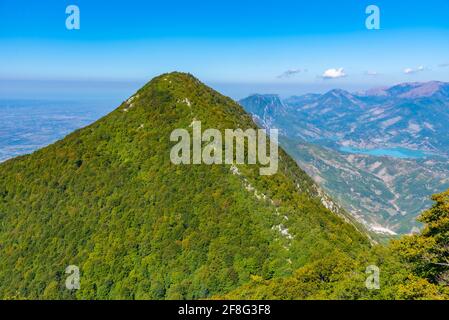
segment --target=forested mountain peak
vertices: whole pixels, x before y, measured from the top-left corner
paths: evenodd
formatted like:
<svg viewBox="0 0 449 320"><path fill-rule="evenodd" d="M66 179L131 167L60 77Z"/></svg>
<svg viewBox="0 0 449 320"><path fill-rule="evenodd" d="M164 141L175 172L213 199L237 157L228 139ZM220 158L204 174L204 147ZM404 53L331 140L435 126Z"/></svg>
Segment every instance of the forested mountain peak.
<svg viewBox="0 0 449 320"><path fill-rule="evenodd" d="M0 164L0 298L92 298L159 299L204 298L226 293L258 278L267 280L291 275L295 270L320 259L331 258L336 252L350 259L369 248L368 240L338 206L318 188L287 154L279 150L279 171L271 176L260 176L258 164L176 165L170 161L170 152L174 144L169 138L173 130L181 128L192 132L192 121L201 121L203 129L214 128L219 130L257 128L251 118L237 103L206 86L191 75L176 72L156 77L107 116L51 145L28 155L15 158ZM79 267L81 283L79 290L68 290L65 285L65 271L68 265Z"/></svg>

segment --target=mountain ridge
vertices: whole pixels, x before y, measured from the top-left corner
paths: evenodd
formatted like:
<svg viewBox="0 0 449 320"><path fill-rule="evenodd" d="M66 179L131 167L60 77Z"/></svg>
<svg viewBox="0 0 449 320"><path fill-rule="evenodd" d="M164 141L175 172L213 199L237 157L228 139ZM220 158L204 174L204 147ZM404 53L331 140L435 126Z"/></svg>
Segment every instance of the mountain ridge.
<svg viewBox="0 0 449 320"><path fill-rule="evenodd" d="M0 298L125 299L198 299L226 293L250 281L253 276L268 279L289 275L296 269L318 259L332 256L336 250L350 258L370 247L369 239L351 224L351 218L329 210L324 205L334 209L333 204L281 148L278 174L268 177L259 175L259 165L173 165L170 160L170 151L174 143L169 140L171 131L178 128L189 130L193 120L201 121L204 128L258 128L249 115L231 99L219 94L189 74L175 72L154 78L108 115L53 144L31 154L8 160L0 165ZM64 269L70 265L79 267L81 274L80 291L66 290Z"/></svg>

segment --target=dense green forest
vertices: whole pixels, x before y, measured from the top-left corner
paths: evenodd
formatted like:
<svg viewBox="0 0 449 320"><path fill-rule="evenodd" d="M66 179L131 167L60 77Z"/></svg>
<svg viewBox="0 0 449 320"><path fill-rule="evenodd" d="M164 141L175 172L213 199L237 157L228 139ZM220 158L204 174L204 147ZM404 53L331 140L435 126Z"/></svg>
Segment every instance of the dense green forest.
<svg viewBox="0 0 449 320"><path fill-rule="evenodd" d="M173 72L155 78L110 114L54 144L33 153L0 164L0 299L196 299L205 298L323 299L442 299L448 297L448 249L449 193L435 196L435 206L421 216L426 226L422 234L403 238L385 246L375 245L363 229L325 195L285 152L280 150L279 171L273 176L259 176L259 165L173 165L170 160L170 133L177 128L190 129L193 120L201 121L203 128L257 128L251 118L239 105L204 85L191 75ZM67 290L65 268L69 265L79 266L82 282L79 290ZM365 268L376 264L380 269L381 289L367 290Z"/></svg>
<svg viewBox="0 0 449 320"><path fill-rule="evenodd" d="M402 237L404 238L392 241L388 246L377 245L353 259L337 253L332 257L327 257L309 264L296 270L292 276L278 278L270 280L259 278L221 297L229 299L384 299L400 299L404 300L421 299L448 300L449 294L449 191L442 194L433 196L435 203L433 207L422 214L419 220L426 224L422 234ZM376 290L367 290L362 284L367 277L366 272L366 266L371 263L379 267L380 271L380 288Z"/></svg>

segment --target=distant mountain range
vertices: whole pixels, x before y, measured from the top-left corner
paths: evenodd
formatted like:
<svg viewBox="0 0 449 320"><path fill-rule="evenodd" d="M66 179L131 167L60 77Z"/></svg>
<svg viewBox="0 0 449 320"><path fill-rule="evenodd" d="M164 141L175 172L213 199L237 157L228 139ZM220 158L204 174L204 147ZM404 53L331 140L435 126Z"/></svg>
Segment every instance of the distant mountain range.
<svg viewBox="0 0 449 320"><path fill-rule="evenodd" d="M390 234L415 232L419 226L415 221L416 215L430 204L430 195L449 188L449 83L433 81L425 83L406 83L359 93L352 93L338 89L321 94L309 94L282 99L276 95L253 95L240 101L241 105L254 116L255 120L264 127L277 127L283 133L282 144L307 172L358 219L375 232Z"/></svg>

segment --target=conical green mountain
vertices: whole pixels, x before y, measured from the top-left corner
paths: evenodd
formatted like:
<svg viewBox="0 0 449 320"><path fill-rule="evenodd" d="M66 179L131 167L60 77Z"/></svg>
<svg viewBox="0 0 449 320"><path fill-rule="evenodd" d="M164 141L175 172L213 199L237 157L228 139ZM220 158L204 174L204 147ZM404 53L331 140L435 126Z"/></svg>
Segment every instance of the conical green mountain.
<svg viewBox="0 0 449 320"><path fill-rule="evenodd" d="M332 205L323 196L309 177L281 149L278 173L271 176L260 176L259 165L175 165L170 160L170 151L175 143L170 140L171 131L180 128L191 130L192 120L201 121L202 128L235 129L257 128L251 119L238 104L209 88L188 74L172 73L155 78L113 112L89 126L75 132L58 142L31 154L10 160L0 165L0 298L191 299L224 295L258 279L267 281L291 276L297 269L311 265L320 259L337 256L350 259L370 247L367 238L342 216L325 208L322 202ZM67 290L65 283L68 275L64 272L69 265L80 267L80 290Z"/></svg>

